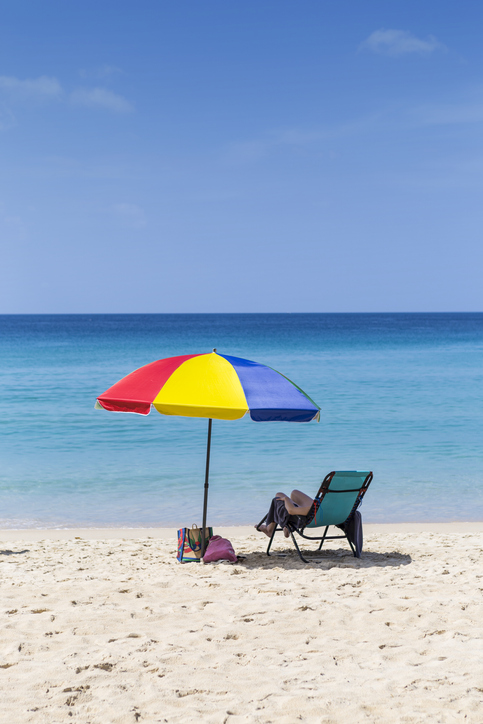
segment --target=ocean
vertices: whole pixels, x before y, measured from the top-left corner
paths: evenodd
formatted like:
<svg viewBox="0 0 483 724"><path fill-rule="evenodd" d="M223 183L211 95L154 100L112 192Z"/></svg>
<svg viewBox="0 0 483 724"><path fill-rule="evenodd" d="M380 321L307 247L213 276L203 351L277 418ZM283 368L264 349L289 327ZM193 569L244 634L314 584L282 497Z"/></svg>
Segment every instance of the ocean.
<svg viewBox="0 0 483 724"><path fill-rule="evenodd" d="M279 490L289 493L294 487L314 495L323 476L334 469L373 470L374 478L361 510L365 522L483 520L483 314L477 313L417 314L220 314L0 315L0 528L183 526L201 522L208 420L112 413L93 409L96 397L126 374L151 361L169 356L212 351L252 359L279 370L305 391L321 408L321 423L253 423L248 416L236 422L213 421L208 524L256 524L265 513L271 497Z"/></svg>

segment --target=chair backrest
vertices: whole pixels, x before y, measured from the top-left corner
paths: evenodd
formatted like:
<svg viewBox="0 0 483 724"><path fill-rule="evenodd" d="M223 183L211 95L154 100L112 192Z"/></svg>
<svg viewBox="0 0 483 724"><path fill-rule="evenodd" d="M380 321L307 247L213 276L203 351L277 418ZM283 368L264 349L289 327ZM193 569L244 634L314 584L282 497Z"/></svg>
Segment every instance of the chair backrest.
<svg viewBox="0 0 483 724"><path fill-rule="evenodd" d="M320 487L317 497L321 502L314 516L305 527L310 528L332 525L338 525L345 522L352 512L357 509L373 477L372 472L354 471L336 471L327 475Z"/></svg>

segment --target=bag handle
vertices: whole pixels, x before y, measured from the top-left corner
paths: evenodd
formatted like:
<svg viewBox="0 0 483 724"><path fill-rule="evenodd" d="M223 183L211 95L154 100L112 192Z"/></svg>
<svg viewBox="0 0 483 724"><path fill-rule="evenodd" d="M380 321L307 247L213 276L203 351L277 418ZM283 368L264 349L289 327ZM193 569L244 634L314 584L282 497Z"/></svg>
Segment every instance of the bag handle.
<svg viewBox="0 0 483 724"><path fill-rule="evenodd" d="M200 538L197 542L194 538L192 534L192 531L188 530L188 542L191 548L194 552L196 552L201 549L201 540Z"/></svg>
<svg viewBox="0 0 483 724"><path fill-rule="evenodd" d="M187 529L188 542L192 550L197 554L201 549L201 529L194 523L191 528L192 529ZM206 531L205 538L206 542L208 542L209 535L209 527L206 527L205 530ZM193 534L198 532L199 536L199 540L195 542Z"/></svg>

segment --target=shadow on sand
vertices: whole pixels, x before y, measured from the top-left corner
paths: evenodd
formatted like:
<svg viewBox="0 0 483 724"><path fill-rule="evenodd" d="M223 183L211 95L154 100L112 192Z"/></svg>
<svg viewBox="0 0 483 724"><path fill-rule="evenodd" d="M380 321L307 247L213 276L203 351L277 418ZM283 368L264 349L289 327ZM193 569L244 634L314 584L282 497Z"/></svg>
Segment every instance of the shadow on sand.
<svg viewBox="0 0 483 724"><path fill-rule="evenodd" d="M15 551L6 549L4 550L0 550L0 555L17 555L24 554L30 552L29 549L25 549L20 551Z"/></svg>
<svg viewBox="0 0 483 724"><path fill-rule="evenodd" d="M248 569L257 568L267 568L282 567L286 569L292 569L303 568L307 566L327 570L335 567L342 568L365 569L375 567L398 567L404 565L409 565L412 561L411 556L394 551L384 553L369 551L363 551L360 559L355 558L351 552L344 549L330 549L311 552L304 549L303 554L310 562L306 564L299 558L297 553L293 548L271 552L270 556L266 555L265 551L245 554L239 561L239 565Z"/></svg>

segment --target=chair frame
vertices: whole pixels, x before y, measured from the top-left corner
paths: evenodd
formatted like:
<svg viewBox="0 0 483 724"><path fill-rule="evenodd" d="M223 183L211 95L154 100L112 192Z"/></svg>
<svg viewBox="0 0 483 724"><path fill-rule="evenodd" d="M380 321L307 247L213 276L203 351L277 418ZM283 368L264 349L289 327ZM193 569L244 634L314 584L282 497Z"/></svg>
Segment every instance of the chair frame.
<svg viewBox="0 0 483 724"><path fill-rule="evenodd" d="M316 553L322 550L323 545L326 540L345 539L348 541L354 557L357 557L356 549L346 533L342 535L327 536L330 525L325 526L324 532L322 536L311 536L305 535L304 531L322 504L323 500L328 493L333 494L351 492L358 492L354 505L348 517L336 526L347 524L351 519L361 504L364 496L373 478L373 473L369 472L360 488L340 490L330 490L330 484L337 471L333 471L326 476L321 484L315 499L319 499L320 503L317 507L313 506L308 516L305 525L299 529L297 527L294 532L290 527L290 534L296 550L301 560L305 563L311 562L304 557L294 535L295 532L304 539L320 541L319 547L314 551L310 551ZM276 525L268 544L266 554L270 556L270 550L276 533L284 530ZM258 525L260 525L265 521L266 517L265 515Z"/></svg>

